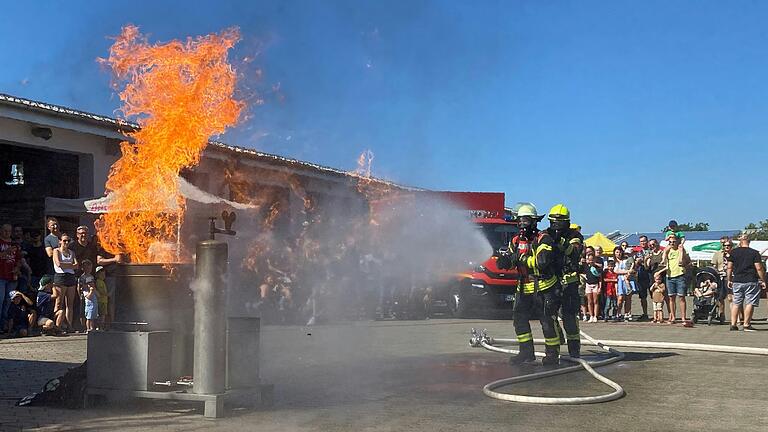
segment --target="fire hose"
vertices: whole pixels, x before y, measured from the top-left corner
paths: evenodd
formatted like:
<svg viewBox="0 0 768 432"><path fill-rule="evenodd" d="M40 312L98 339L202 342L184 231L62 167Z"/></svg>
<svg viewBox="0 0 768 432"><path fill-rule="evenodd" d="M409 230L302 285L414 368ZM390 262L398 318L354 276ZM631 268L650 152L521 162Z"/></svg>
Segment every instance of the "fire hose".
<svg viewBox="0 0 768 432"><path fill-rule="evenodd" d="M621 398L626 393L620 385L597 372L594 368L614 363L623 360L626 355L611 346L716 352L758 355L768 355L768 348L761 348L685 343L612 340L598 341L584 332L579 331L583 340L608 352L613 356L600 360L590 361L565 355L561 355L560 359L577 364L571 366L547 370L524 375L497 380L487 384L483 388L483 393L492 398L506 401L537 404L565 405L570 404L589 404L607 402ZM496 391L496 389L518 383L574 372L583 369L596 379L612 388L613 392L595 396L569 397L548 397L520 395ZM518 354L517 350L495 346L517 344L516 339L495 339L489 336L486 330L478 332L473 328L471 332L470 347L482 347L490 351L508 354ZM535 339L534 344L544 344L543 340ZM545 353L535 352L536 357L544 357Z"/></svg>

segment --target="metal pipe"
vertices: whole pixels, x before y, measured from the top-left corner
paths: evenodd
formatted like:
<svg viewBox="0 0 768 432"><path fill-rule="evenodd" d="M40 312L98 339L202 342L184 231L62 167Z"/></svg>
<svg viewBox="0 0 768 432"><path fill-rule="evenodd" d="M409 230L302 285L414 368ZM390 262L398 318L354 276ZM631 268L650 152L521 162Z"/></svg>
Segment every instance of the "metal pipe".
<svg viewBox="0 0 768 432"><path fill-rule="evenodd" d="M193 285L194 305L194 345L193 392L199 394L219 394L225 392L226 380L226 301L227 293L226 280L228 252L227 242L212 240L205 240L197 243L196 256L196 277Z"/></svg>

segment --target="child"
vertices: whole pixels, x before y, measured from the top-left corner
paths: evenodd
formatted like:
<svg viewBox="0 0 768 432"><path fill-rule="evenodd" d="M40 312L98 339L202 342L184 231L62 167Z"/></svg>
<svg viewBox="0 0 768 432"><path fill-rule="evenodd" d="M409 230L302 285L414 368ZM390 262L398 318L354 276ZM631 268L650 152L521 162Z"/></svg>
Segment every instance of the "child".
<svg viewBox="0 0 768 432"><path fill-rule="evenodd" d="M59 310L58 313L54 311L55 294L53 290L53 281L50 276L46 275L39 280L40 285L37 295L37 312L38 310L37 324L41 329L42 334L47 335L56 335L60 334L59 326L62 324L63 320L64 311Z"/></svg>
<svg viewBox="0 0 768 432"><path fill-rule="evenodd" d="M86 322L86 332L89 332L95 329L94 322L98 317L98 296L96 292L95 279L91 273L93 265L91 261L86 259L82 261L81 266L83 273L78 279L78 286L85 304L84 311Z"/></svg>
<svg viewBox="0 0 768 432"><path fill-rule="evenodd" d="M588 322L596 323L598 320L599 311L597 306L598 302L600 279L600 272L595 265L595 256L591 253L587 253L583 271L585 275L585 291L588 313L589 317Z"/></svg>
<svg viewBox="0 0 768 432"><path fill-rule="evenodd" d="M609 260L606 268L603 273L603 295L605 298L605 306L604 313L605 321L613 320L617 318L614 314L618 313L617 308L616 288L618 280L618 276L615 272L615 261Z"/></svg>
<svg viewBox="0 0 768 432"><path fill-rule="evenodd" d="M31 299L21 292L16 290L10 290L9 295L11 303L8 310L8 326L12 337L25 337L29 335L29 329L34 327L37 319L35 311L29 309L34 303Z"/></svg>
<svg viewBox="0 0 768 432"><path fill-rule="evenodd" d="M694 291L695 297L699 298L702 297L710 297L714 296L718 289L717 284L713 281L709 280L705 280L700 283L699 287L696 287Z"/></svg>
<svg viewBox="0 0 768 432"><path fill-rule="evenodd" d="M663 323L663 313L662 309L665 297L666 288L660 273L656 273L654 277L654 282L650 289L651 294L653 303L653 309L654 313L653 322L656 323Z"/></svg>
<svg viewBox="0 0 768 432"><path fill-rule="evenodd" d="M98 319L99 324L98 328L100 329L104 328L106 321L106 317L108 314L108 293L106 284L104 267L100 266L97 266L95 272L95 284L99 316Z"/></svg>

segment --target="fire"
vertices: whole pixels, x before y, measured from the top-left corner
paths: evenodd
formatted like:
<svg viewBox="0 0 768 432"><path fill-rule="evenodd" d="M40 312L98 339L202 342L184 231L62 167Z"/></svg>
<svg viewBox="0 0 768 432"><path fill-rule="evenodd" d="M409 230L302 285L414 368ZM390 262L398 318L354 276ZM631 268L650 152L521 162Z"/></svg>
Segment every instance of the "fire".
<svg viewBox="0 0 768 432"><path fill-rule="evenodd" d="M138 131L127 133L133 141L121 143L122 157L113 165L105 187L114 197L113 210L103 215L96 224L101 243L108 251L129 253L134 262L149 262L153 260L149 250L157 243L176 243L179 224L183 221L185 202L178 190L177 179L181 170L197 164L210 137L222 133L237 122L245 104L233 97L237 75L227 60L227 52L239 41L239 31L235 27L215 34L151 45L136 26L125 26L112 46L108 58L98 60L112 70L122 104L121 110L125 116L134 120L141 126Z"/></svg>
<svg viewBox="0 0 768 432"><path fill-rule="evenodd" d="M354 172L358 175L364 178L369 179L371 178L372 170L372 165L374 157L374 153L370 150L367 150L360 154L357 161L358 167Z"/></svg>
<svg viewBox="0 0 768 432"><path fill-rule="evenodd" d="M367 202L372 203L379 202L382 200L396 200L398 194L385 182L375 179L372 175L372 165L374 158L374 153L370 150L366 150L360 154L357 160L357 168L349 174L357 178L357 191L364 196ZM373 226L380 226L379 218L373 208L369 220L369 224Z"/></svg>

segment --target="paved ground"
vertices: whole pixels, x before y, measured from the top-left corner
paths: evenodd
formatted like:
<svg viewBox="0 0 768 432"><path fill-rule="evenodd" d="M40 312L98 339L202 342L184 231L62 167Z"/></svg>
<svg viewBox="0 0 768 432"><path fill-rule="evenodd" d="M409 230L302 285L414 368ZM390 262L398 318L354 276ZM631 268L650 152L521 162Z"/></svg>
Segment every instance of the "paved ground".
<svg viewBox="0 0 768 432"><path fill-rule="evenodd" d="M23 340L0 340L0 430L14 430L186 430L343 431L437 430L487 431L497 427L507 430L562 430L576 426L596 430L646 431L651 430L687 431L714 430L768 431L768 357L661 350L625 349L627 360L601 369L604 374L624 386L628 395L617 401L599 405L545 407L501 402L484 397L480 388L489 381L523 373L507 364L505 356L467 347L469 327L487 328L496 337L512 337L511 324L506 321L437 320L413 322L364 322L313 327L266 327L263 332L262 377L275 385L275 405L268 409L232 412L228 418L206 421L195 406L162 402L149 402L85 410L70 410L35 407L20 408L12 405L17 398L39 388L48 378L62 374L68 367L85 359L86 338L79 336L63 338L41 337ZM725 326L687 328L643 323L588 324L582 328L597 338L691 342L768 347L768 323L758 322L759 333L729 332ZM582 372L519 385L511 391L542 395L593 395L610 390Z"/></svg>

